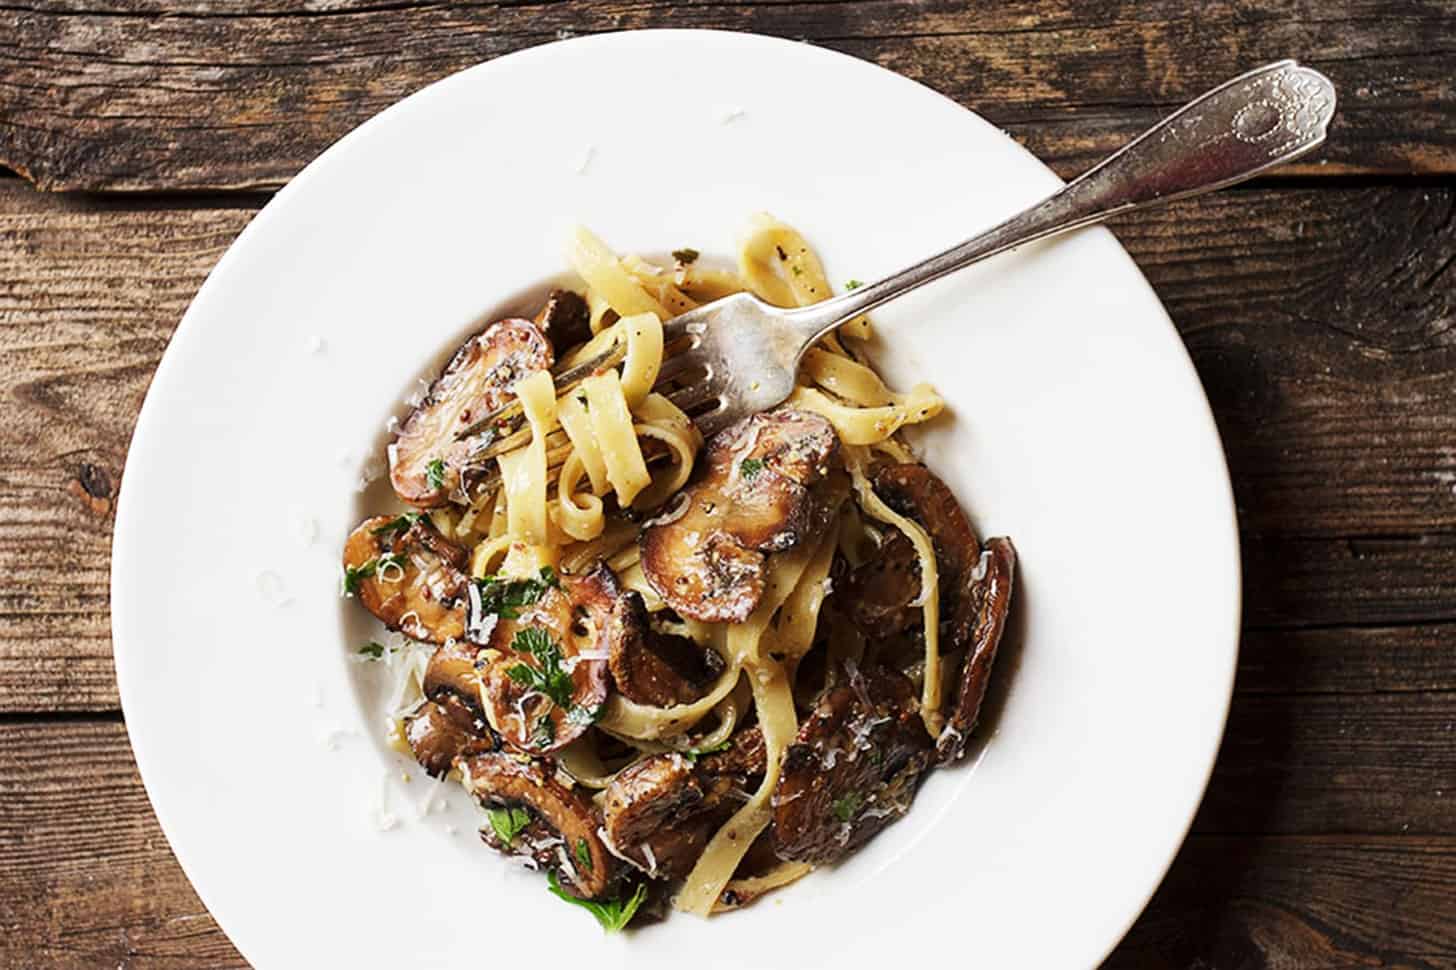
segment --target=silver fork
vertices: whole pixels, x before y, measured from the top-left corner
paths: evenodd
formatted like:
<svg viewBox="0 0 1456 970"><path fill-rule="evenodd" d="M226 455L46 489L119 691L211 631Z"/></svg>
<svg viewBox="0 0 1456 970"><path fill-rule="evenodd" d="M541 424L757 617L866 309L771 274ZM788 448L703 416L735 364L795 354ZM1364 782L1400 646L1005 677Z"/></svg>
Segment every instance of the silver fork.
<svg viewBox="0 0 1456 970"><path fill-rule="evenodd" d="M729 296L677 316L664 325L665 345L681 347L664 361L657 380L658 388L690 375L691 383L668 394L708 436L741 418L779 405L792 393L801 356L826 333L905 293L986 258L1031 241L1095 223L1129 211L1226 187L1306 154L1323 142L1337 102L1334 87L1324 75L1286 59L1243 74L1197 98L1052 195L967 241L887 277L821 303L794 309L778 309L746 293ZM559 390L582 376L574 373L556 377Z"/></svg>

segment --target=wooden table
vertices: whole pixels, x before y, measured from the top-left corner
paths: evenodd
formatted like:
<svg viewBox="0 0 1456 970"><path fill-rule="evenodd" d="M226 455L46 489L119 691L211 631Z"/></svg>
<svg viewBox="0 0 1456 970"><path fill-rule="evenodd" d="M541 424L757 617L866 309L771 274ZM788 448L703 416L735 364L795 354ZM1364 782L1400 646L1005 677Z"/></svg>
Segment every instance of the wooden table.
<svg viewBox="0 0 1456 970"><path fill-rule="evenodd" d="M1229 728L1207 797L1165 885L1107 966L1201 968L1456 967L1456 0L1174 0L661 3L656 0L454 6L410 0L18 0L0 5L0 186L0 833L0 967L183 968L244 965L183 878L153 817L129 751L112 671L107 598L110 531L128 440L153 368L201 279L274 189L344 131L427 82L486 58L573 34L657 25L745 29L807 40L892 67L975 108L1069 176L1189 96L1247 67L1292 54L1327 72L1338 84L1342 105L1326 151L1244 188L1123 221L1115 229L1161 295L1186 340L1219 418L1237 492L1246 572L1243 650Z"/></svg>

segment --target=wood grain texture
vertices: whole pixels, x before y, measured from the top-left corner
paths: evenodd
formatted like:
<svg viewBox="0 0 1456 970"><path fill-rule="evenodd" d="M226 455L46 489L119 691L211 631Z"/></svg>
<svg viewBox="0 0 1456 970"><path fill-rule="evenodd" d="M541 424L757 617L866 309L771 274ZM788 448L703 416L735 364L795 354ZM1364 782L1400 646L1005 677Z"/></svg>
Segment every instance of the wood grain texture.
<svg viewBox="0 0 1456 970"><path fill-rule="evenodd" d="M1103 970L1345 970L1364 966L1395 970L1432 970L1456 967L1456 840L1449 838L1348 837L1193 837L1187 841L1150 905Z"/></svg>
<svg viewBox="0 0 1456 970"><path fill-rule="evenodd" d="M151 202L132 207L48 199L13 179L0 184L0 395L7 417L0 434L0 573L7 577L0 589L0 710L113 710L117 705L108 620L109 557L114 506L132 426L152 373L179 318L209 269L252 214L248 209L159 209Z"/></svg>
<svg viewBox="0 0 1456 970"><path fill-rule="evenodd" d="M119 722L61 721L30 724L0 724L0 921L0 966L65 970L123 967L127 970L180 970L246 967L188 886L151 814ZM1456 899L1447 891L1456 881L1456 838L1353 835L1301 836L1215 836L1194 834L1181 852L1165 884L1108 966L1148 968L1346 968L1355 966L1450 967L1456 959Z"/></svg>
<svg viewBox="0 0 1456 970"><path fill-rule="evenodd" d="M1456 0L1210 0L1191 17L1183 0L1023 0L969 5L958 0L843 2L668 3L664 0L464 4L252 0L226 4L201 0L15 0L0 9L0 162L53 189L153 189L275 186L353 126L427 83L482 60L570 35L654 26L748 30L817 43L872 61L928 84L1001 125L1066 175L1081 170L1177 105L1228 77L1273 59L1295 55L1330 74L1340 90L1341 108L1328 148L1296 170L1310 174L1332 172L1444 173L1456 170L1456 134L1447 122L1456 100L1449 64L1456 51Z"/></svg>
<svg viewBox="0 0 1456 970"><path fill-rule="evenodd" d="M1117 230L1156 286L1185 337L1215 408L1229 456L1244 531L1247 625L1256 631L1314 628L1297 636L1254 636L1243 660L1289 691L1308 680L1349 688L1351 679L1372 677L1391 687L1449 686L1450 667L1428 659L1453 638L1441 622L1456 619L1456 266L1455 191L1419 186L1407 188L1243 191L1197 200L1123 222ZM110 201L44 196L13 180L0 183L0 395L11 417L0 429L0 670L0 710L107 710L116 706L106 613L111 516L132 424L153 368L194 290L262 198ZM1424 636L1364 631L1358 663L1341 653L1344 640L1319 629L1352 624L1370 628L1426 623ZM1426 666L1392 668L1383 651L1398 646Z"/></svg>
<svg viewBox="0 0 1456 970"><path fill-rule="evenodd" d="M114 721L0 724L0 931L0 965L9 968L51 968L153 970L246 967L190 887L159 828L134 767L123 724Z"/></svg>

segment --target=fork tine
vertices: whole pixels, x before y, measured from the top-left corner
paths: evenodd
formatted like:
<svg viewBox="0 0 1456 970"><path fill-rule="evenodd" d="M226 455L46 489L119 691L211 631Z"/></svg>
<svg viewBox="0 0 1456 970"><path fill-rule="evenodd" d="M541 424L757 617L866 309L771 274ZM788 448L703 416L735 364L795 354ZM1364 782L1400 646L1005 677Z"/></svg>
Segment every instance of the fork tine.
<svg viewBox="0 0 1456 970"><path fill-rule="evenodd" d="M690 311L673 318L663 324L662 328L664 343L670 343L690 334L690 326L696 322L700 322L700 315L694 311Z"/></svg>
<svg viewBox="0 0 1456 970"><path fill-rule="evenodd" d="M706 370L705 379L711 378L712 372L697 356L687 349L664 359L661 364L653 386L659 386L696 366Z"/></svg>
<svg viewBox="0 0 1456 970"><path fill-rule="evenodd" d="M693 419L695 425L706 439L711 437L729 424L732 416L729 412L726 403L720 400L714 408L698 416Z"/></svg>
<svg viewBox="0 0 1456 970"><path fill-rule="evenodd" d="M678 390L668 395L669 400L682 410L687 411L717 399L718 389L709 382L705 381Z"/></svg>

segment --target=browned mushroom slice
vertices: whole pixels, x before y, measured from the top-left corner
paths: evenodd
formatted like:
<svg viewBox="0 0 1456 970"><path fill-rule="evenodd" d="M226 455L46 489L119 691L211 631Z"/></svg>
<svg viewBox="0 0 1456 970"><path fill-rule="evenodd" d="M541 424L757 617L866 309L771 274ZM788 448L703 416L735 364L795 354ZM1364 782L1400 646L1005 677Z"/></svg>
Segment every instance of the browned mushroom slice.
<svg viewBox="0 0 1456 970"><path fill-rule="evenodd" d="M416 712L405 718L405 737L417 761L430 776L439 778L449 771L456 758L497 749L500 745L492 738L490 728L456 696L446 695L439 701L428 701Z"/></svg>
<svg viewBox="0 0 1456 970"><path fill-rule="evenodd" d="M479 754L459 760L464 787L488 810L488 824L481 829L482 840L500 852L530 858L534 865L554 871L567 890L583 899L602 897L613 883L616 867L598 835L600 819L589 801L558 780L550 760L526 759L500 752Z"/></svg>
<svg viewBox="0 0 1456 970"><path fill-rule="evenodd" d="M785 753L780 780L773 797L775 850L781 859L817 864L833 862L859 847L908 810L930 755L930 742L919 717L912 683L899 673L879 668L851 675L849 681L825 692Z"/></svg>
<svg viewBox="0 0 1456 970"><path fill-rule="evenodd" d="M765 755L761 732L755 727L739 732L727 750L695 759L678 753L653 755L619 772L605 791L603 829L614 852L654 878L680 879L688 875L712 835L748 797L765 771Z"/></svg>
<svg viewBox="0 0 1456 970"><path fill-rule="evenodd" d="M840 442L828 421L815 413L787 409L751 416L717 434L709 442L693 483L667 505L673 512L641 534L642 567L653 588L681 615L707 622L743 622L763 595L765 555L791 548L826 524L830 512L829 491L819 487L829 474Z"/></svg>
<svg viewBox="0 0 1456 970"><path fill-rule="evenodd" d="M883 639L896 636L922 621L922 611L914 604L920 593L921 581L918 556L911 541L899 530L892 528L874 556L853 569L836 586L836 602L847 617L867 636L873 639Z"/></svg>
<svg viewBox="0 0 1456 970"><path fill-rule="evenodd" d="M447 541L423 518L379 516L366 520L351 533L344 547L345 592L356 594L361 604L392 630L399 631L414 639L438 643L464 635L468 578L463 570L467 553Z"/></svg>
<svg viewBox="0 0 1456 970"><path fill-rule="evenodd" d="M573 291L564 289L557 289L550 292L545 303L533 321L550 342L556 355L560 356L570 349L589 340L592 336L590 325L590 311L585 299Z"/></svg>
<svg viewBox="0 0 1456 970"><path fill-rule="evenodd" d="M423 692L428 699L442 702L448 698L453 698L460 703L476 718L484 718L481 696L482 683L481 669L484 665L480 647L461 640L450 640L433 653L426 667L422 683Z"/></svg>
<svg viewBox="0 0 1456 970"><path fill-rule="evenodd" d="M1014 582L1016 554L1011 541L1005 538L991 538L988 543L979 568L962 578L966 587L960 599L964 607L974 613L966 656L961 670L955 704L937 743L937 760L942 763L958 759L963 756L966 743L977 722L993 665L1009 612Z"/></svg>
<svg viewBox="0 0 1456 970"><path fill-rule="evenodd" d="M601 602L613 599L602 587L609 583L614 590L617 582L604 566L588 577L564 577L555 585L537 587L534 600L501 616L490 633L489 648L481 653L479 661L487 721L507 742L521 750L542 754L560 748L582 734L599 717L609 691L606 644L608 617L602 615Z"/></svg>
<svg viewBox="0 0 1456 970"><path fill-rule="evenodd" d="M643 600L636 591L626 591L618 600L613 610L609 646L609 665L617 690L627 699L640 704L662 707L691 703L701 698L723 669L723 660L714 650L700 646L689 638L652 630Z"/></svg>
<svg viewBox="0 0 1456 970"><path fill-rule="evenodd" d="M467 342L458 350L422 401L404 421L388 451L392 484L401 501L420 508L441 507L455 498L464 498L463 475L479 464L477 456L494 441L494 429L487 428L460 441L455 437L510 401L517 381L528 374L550 368L554 359L550 344L530 320L508 319L493 324Z"/></svg>
<svg viewBox="0 0 1456 970"><path fill-rule="evenodd" d="M918 521L930 535L935 552L940 592L940 613L944 630L943 653L958 649L965 644L974 620L974 609L966 609L961 595L966 586L964 578L976 568L981 552L980 544L967 518L948 487L923 464L908 463L888 466L878 472L874 484L876 492L895 510ZM917 566L913 572L918 582L919 570ZM918 584L911 597L918 595Z"/></svg>

